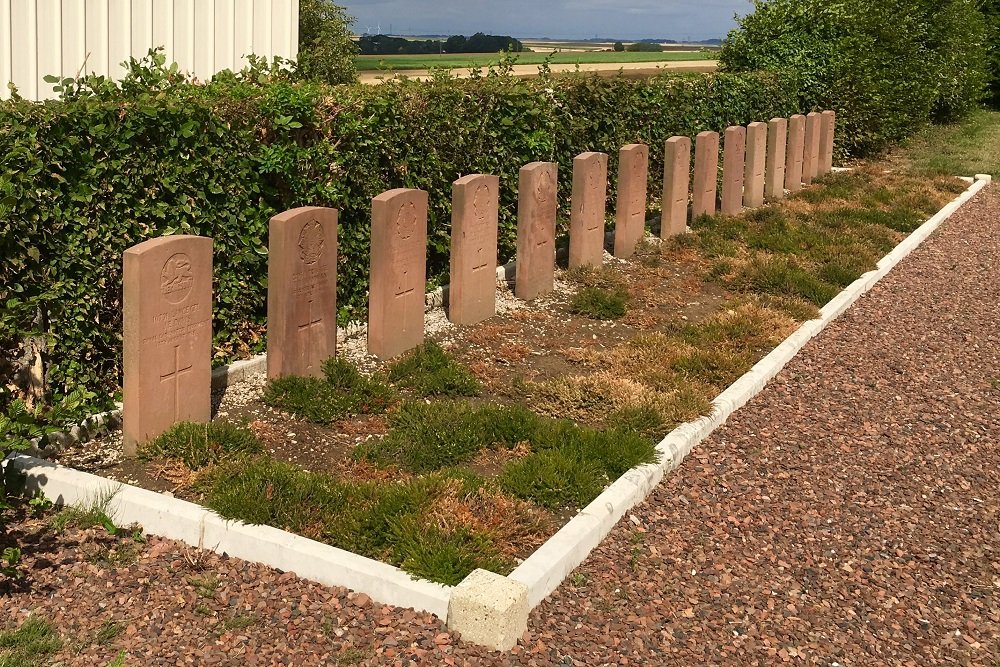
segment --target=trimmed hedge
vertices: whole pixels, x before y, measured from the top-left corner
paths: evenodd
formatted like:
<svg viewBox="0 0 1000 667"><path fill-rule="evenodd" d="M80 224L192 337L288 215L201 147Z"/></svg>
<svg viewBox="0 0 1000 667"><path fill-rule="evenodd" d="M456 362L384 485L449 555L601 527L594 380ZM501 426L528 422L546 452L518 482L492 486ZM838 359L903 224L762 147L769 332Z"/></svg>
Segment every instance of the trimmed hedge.
<svg viewBox="0 0 1000 667"><path fill-rule="evenodd" d="M514 252L517 171L532 160L558 160L562 205L567 204L572 157L585 149L610 152L613 168L620 145L640 141L651 145L651 192L658 192L664 140L674 134L690 134L797 112L797 91L788 81L769 73L664 76L644 81L575 77L526 81L507 76L363 86L336 86L232 75L204 86L188 84L154 60L138 66L120 87L105 81L65 82L64 100L37 104L20 101L0 103L0 304L0 370L11 361L22 336L40 329L48 338L47 383L57 397L82 384L102 396L118 391L121 367L121 253L128 247L147 239L171 233L202 234L215 239L215 352L217 364L264 349L268 219L278 211L302 205L325 205L341 209L339 295L341 321L365 317L371 198L393 187L423 188L430 193L429 276L431 286L447 280L451 184L460 175L484 171L502 177L500 258L509 260Z"/></svg>

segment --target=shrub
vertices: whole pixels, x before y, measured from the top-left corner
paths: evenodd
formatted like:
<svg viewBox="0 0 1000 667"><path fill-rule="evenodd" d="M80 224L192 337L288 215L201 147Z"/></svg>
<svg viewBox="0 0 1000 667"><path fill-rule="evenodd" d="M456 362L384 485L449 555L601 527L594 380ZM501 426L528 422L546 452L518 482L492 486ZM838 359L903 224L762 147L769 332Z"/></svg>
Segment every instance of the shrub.
<svg viewBox="0 0 1000 667"><path fill-rule="evenodd" d="M987 67L990 77L988 92L988 100L993 108L1000 109L1000 0L980 0L980 6L985 16L986 26L986 38L988 63Z"/></svg>
<svg viewBox="0 0 1000 667"><path fill-rule="evenodd" d="M773 74L666 75L642 81L581 76L535 81L502 76L371 86L329 86L255 73L221 75L207 85L191 85L156 58L135 64L121 85L93 80L71 85L63 100L37 104L14 100L0 103L0 279L0 366L14 361L22 336L35 331L47 340L45 376L52 394L65 394L80 384L100 395L107 406L120 386L121 361L122 251L136 243L166 234L200 234L214 238L214 362L250 356L265 347L267 220L277 212L302 205L334 206L340 210L338 301L341 321L364 319L367 303L371 198L393 187L423 188L430 193L428 276L440 282L448 267L451 182L461 174L484 172L501 176L500 259L507 262L515 252L517 172L524 163L541 159L559 162L561 192L570 192L572 158L584 149L616 153L621 145L641 140L651 146L651 185L661 167L665 138L796 112L795 84Z"/></svg>
<svg viewBox="0 0 1000 667"><path fill-rule="evenodd" d="M832 108L838 112L840 148L848 155L859 155L881 148L908 135L930 119L941 120L955 118L974 108L981 98L986 76L984 64L984 19L972 0L891 0L875 3L858 0L836 3L819 0L762 0L728 37L720 57L724 71L787 70L799 78L802 108Z"/></svg>
<svg viewBox="0 0 1000 667"><path fill-rule="evenodd" d="M348 16L344 8L335 4L330 0L300 0L299 9L299 38L298 65L303 75L331 84L351 83L357 79L354 56L358 51L358 47L353 40L350 29L353 19Z"/></svg>

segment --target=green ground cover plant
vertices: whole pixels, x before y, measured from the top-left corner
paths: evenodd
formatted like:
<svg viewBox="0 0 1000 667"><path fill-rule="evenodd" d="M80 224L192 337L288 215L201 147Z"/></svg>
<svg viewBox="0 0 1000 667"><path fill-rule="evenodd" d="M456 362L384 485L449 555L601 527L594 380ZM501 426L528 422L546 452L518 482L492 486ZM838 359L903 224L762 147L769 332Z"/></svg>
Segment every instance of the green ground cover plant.
<svg viewBox="0 0 1000 667"><path fill-rule="evenodd" d="M181 424L142 446L139 453L141 458L148 460L158 457L165 457L181 461L190 469L195 470L233 458L258 455L264 451L263 446L251 432L226 422L214 421L207 424L191 423Z"/></svg>
<svg viewBox="0 0 1000 667"><path fill-rule="evenodd" d="M554 378L525 384L533 408L545 415L566 417L595 428L630 428L657 439L679 424L710 412L711 400L790 334L798 323L817 317L822 306L865 272L919 225L967 186L955 178L916 176L909 173L887 171L885 163L879 163L824 177L817 185L787 199L733 216L702 217L692 222L692 233L672 239L661 247L663 263L696 252L707 279L735 295L723 309L696 323L681 321L639 335L609 350L569 349L562 355L579 370ZM570 271L566 277L584 286L611 285L615 277L605 271Z"/></svg>
<svg viewBox="0 0 1000 667"><path fill-rule="evenodd" d="M80 413L110 407L121 381L121 255L128 246L169 233L202 234L215 240L214 335L216 364L250 356L264 348L268 218L277 212L302 205L326 205L340 209L338 300L341 320L363 320L367 305L371 199L394 187L420 187L430 193L428 272L431 286L446 279L450 241L450 184L461 174L484 172L501 176L500 259L507 262L514 254L517 172L528 161L553 160L560 164L560 190L569 193L572 157L587 149L616 153L622 144L640 141L651 145L651 188L662 165L662 141L674 134L693 134L798 111L795 83L773 74L664 75L641 81L575 76L527 81L499 74L470 80L437 79L384 86L334 86L294 80L262 64L239 74L223 73L207 85L186 82L158 54L128 64L128 74L120 84L95 79L61 82L63 100L39 104L17 100L0 102L0 231L0 368L5 374L19 362L23 337L34 334L44 340L45 400L52 402L82 386L96 395Z"/></svg>
<svg viewBox="0 0 1000 667"><path fill-rule="evenodd" d="M708 276L727 288L738 292L804 300L816 306L824 305L845 287L869 270L901 240L901 235L910 233L965 186L960 181L944 178L928 181L883 173L879 167L862 167L854 171L830 175L822 179L822 187L806 190L793 197L786 206L769 206L732 217L704 217L692 222L694 233L676 242L696 247L714 262Z"/></svg>
<svg viewBox="0 0 1000 667"><path fill-rule="evenodd" d="M420 397L439 397L478 396L482 390L481 385L472 374L434 341L428 341L391 365L388 371L388 379L396 385L413 390Z"/></svg>
<svg viewBox="0 0 1000 667"><path fill-rule="evenodd" d="M262 399L268 404L320 424L333 423L354 414L377 414L383 412L395 399L394 392L381 376L366 377L346 360L334 357L323 363L323 378L288 376L269 381Z"/></svg>
<svg viewBox="0 0 1000 667"><path fill-rule="evenodd" d="M319 474L271 458L246 444L256 440L245 428L227 426L225 441L240 445L229 447L201 436L207 431L203 425L179 424L156 440L148 452L184 463L197 474L192 488L203 496L203 503L225 518L274 526L397 565L412 574L453 585L479 566L504 574L514 567L515 536L527 536L537 542L546 522L543 510L580 509L629 468L656 460L652 442L634 428L598 431L536 415L522 406L477 405L463 400L409 401L390 415L389 432L383 439L356 447L355 457L367 465L404 472L387 481ZM480 476L471 466L477 454L499 450L510 452L509 460L495 476Z"/></svg>
<svg viewBox="0 0 1000 667"><path fill-rule="evenodd" d="M611 289L606 289L598 287L583 287L573 298L570 304L570 311L593 319L604 320L611 320L623 318L627 311L628 295L627 291L621 288Z"/></svg>

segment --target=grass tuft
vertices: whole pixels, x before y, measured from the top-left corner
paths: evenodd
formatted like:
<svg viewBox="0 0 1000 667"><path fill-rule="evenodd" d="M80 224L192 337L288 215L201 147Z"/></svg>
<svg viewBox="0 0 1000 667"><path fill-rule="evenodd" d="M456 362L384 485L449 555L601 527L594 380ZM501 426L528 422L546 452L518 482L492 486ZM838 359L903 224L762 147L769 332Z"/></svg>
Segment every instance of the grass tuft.
<svg viewBox="0 0 1000 667"><path fill-rule="evenodd" d="M482 427L472 406L464 402L449 401L428 403L414 401L406 403L389 417L389 432L382 440L359 446L356 450L357 457L383 465L398 465L407 470L417 473L429 472L459 465L468 461L484 446Z"/></svg>
<svg viewBox="0 0 1000 667"><path fill-rule="evenodd" d="M140 448L140 457L147 460L159 457L180 460L191 470L196 471L234 456L243 456L260 454L264 449L259 440L247 430L225 422L211 422L207 424L184 422L175 425L152 441Z"/></svg>
<svg viewBox="0 0 1000 667"><path fill-rule="evenodd" d="M66 506L51 518L49 525L58 534L69 528L76 528L82 530L99 527L103 527L110 535L119 535L123 530L114 523L109 511L110 503L119 490L111 489L100 493L87 503L76 506Z"/></svg>
<svg viewBox="0 0 1000 667"><path fill-rule="evenodd" d="M62 641L53 625L42 619L32 615L21 624L16 630L0 632L0 667L40 667L48 662L47 658L62 648Z"/></svg>
<svg viewBox="0 0 1000 667"><path fill-rule="evenodd" d="M434 525L429 525L419 517L410 515L394 522L393 528L396 536L392 549L396 560L400 562L402 568L416 576L430 578L446 585L457 585L474 569L485 569L496 573L512 571L513 567L511 563L497 556L497 550L488 535L462 528L452 531L446 531Z"/></svg>
<svg viewBox="0 0 1000 667"><path fill-rule="evenodd" d="M570 304L570 312L599 320L613 320L622 318L627 313L628 293L622 289L616 289L610 290L597 287L585 287L574 296Z"/></svg>
<svg viewBox="0 0 1000 667"><path fill-rule="evenodd" d="M302 417L314 423L329 424L343 419L353 414L377 414L385 411L395 398L391 389L381 378L367 378L346 360L334 357L323 363L324 378L288 376L270 381L264 391L263 399L267 404Z"/></svg>
<svg viewBox="0 0 1000 667"><path fill-rule="evenodd" d="M357 455L383 465L397 465L415 472L429 472L453 467L469 461L480 451L498 447L512 448L524 442L533 453L508 464L504 471L536 466L557 478L561 475L570 479L592 480L571 494L562 489L544 497L534 486L514 485L501 486L519 498L535 501L548 508L558 498L558 502L576 504L592 500L607 481L615 479L633 466L655 460L655 449L648 439L632 431L598 431L581 427L570 422L538 417L523 407L488 406L480 408L464 402L408 403L391 420L389 434L381 441L359 448ZM543 451L560 453L538 459L533 455Z"/></svg>
<svg viewBox="0 0 1000 667"><path fill-rule="evenodd" d="M836 296L838 292L837 287L822 280L813 273L802 267L793 259L781 256L757 255L745 264L737 268L733 274L722 281L724 285L737 291L762 293L781 296L801 297L818 306L822 306Z"/></svg>
<svg viewBox="0 0 1000 667"><path fill-rule="evenodd" d="M516 497L528 499L548 509L556 509L568 506L582 507L601 493L607 481L598 464L578 458L571 453L556 449L537 452L508 465L500 478L500 488Z"/></svg>
<svg viewBox="0 0 1000 667"><path fill-rule="evenodd" d="M389 379L396 384L414 390L419 397L438 397L479 396L482 390L480 383L470 372L439 345L432 341L428 341L392 365L389 371Z"/></svg>
<svg viewBox="0 0 1000 667"><path fill-rule="evenodd" d="M393 482L355 482L309 472L292 465L264 458L231 461L205 471L198 481L206 496L206 505L227 519L279 527L366 556L385 560L416 575L444 583L456 583L479 566L501 573L509 572L512 565L501 544L540 532L539 519L510 499L475 488L475 474L458 480L455 471ZM190 581L203 597L215 589L200 581Z"/></svg>

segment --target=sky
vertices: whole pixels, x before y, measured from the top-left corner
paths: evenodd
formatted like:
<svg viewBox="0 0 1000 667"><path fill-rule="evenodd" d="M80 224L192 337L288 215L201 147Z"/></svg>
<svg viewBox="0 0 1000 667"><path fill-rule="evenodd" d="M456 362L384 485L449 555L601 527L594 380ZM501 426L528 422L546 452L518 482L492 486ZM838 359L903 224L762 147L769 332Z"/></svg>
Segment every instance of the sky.
<svg viewBox="0 0 1000 667"><path fill-rule="evenodd" d="M598 36L626 40L630 39L659 38L679 40L722 38L734 26L733 15L752 12L751 0L335 0L357 19L353 28L357 33L375 32L380 24L383 33L412 35L427 34L471 34L477 32L525 37L549 37L557 39L578 39Z"/></svg>

